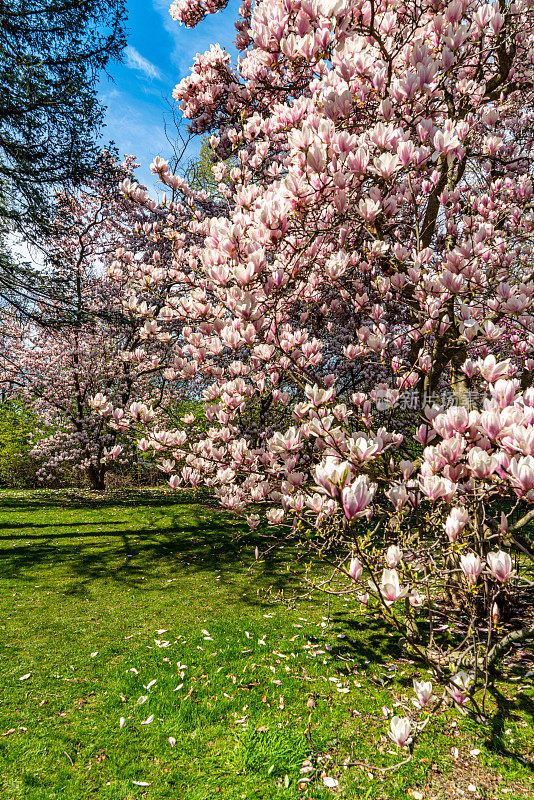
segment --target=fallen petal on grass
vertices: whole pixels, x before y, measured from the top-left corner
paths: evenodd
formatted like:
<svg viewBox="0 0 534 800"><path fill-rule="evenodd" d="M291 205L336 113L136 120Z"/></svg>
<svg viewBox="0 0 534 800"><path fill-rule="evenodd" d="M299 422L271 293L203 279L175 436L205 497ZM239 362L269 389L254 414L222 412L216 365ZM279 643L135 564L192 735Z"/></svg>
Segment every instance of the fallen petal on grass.
<svg viewBox="0 0 534 800"><path fill-rule="evenodd" d="M339 782L335 779L331 777L327 776L322 777L323 783L327 788L336 788L339 786Z"/></svg>

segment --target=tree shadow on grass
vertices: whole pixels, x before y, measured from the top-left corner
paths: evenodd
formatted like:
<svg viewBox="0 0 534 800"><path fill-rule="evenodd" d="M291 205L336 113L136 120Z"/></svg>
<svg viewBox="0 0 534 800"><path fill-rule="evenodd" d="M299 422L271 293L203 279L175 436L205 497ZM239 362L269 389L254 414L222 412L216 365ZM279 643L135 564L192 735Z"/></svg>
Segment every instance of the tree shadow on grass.
<svg viewBox="0 0 534 800"><path fill-rule="evenodd" d="M99 523L92 521L76 521L67 523L62 522L44 523L21 523L9 522L8 529L17 531L47 529L66 528L76 528L82 526L97 526ZM72 531L56 534L41 533L29 534L21 534L25 540L41 539L46 538L53 540L64 538L72 538L74 534ZM126 520L106 520L104 525L122 525L126 524ZM13 534L8 534L4 535L0 535L0 541L7 540L13 540ZM90 532L86 535L97 535L103 533L99 531L94 534ZM4 527L0 525L0 530Z"/></svg>
<svg viewBox="0 0 534 800"><path fill-rule="evenodd" d="M407 690L411 689L413 673L409 668L404 676L397 674L401 666L404 670L406 661L414 665L414 670L426 666L404 650L401 636L396 634L391 635L391 631L379 616L359 615L351 619L348 610L332 614L334 630L346 635L345 639L339 640L332 650L332 655L345 662L346 669L350 673L354 667L365 671L369 680L378 686L387 689L390 684L401 685ZM496 712L489 715L487 724L475 727L476 735L484 738L487 749L495 754L521 765L534 773L534 747L526 748L523 754L510 749L510 743L505 734L506 725L512 720L527 719L530 731L534 723L534 699L524 692L515 693L513 698L508 698L494 685L490 685L489 692L493 697L497 706ZM511 691L515 691L516 686L511 686ZM394 665L396 669L389 669Z"/></svg>
<svg viewBox="0 0 534 800"><path fill-rule="evenodd" d="M411 688L413 674L401 676L396 674L397 670L389 671L388 668L393 664L399 669L401 661L407 660L417 668L426 666L409 653L405 652L400 635L392 634L389 628L379 616L361 615L351 619L347 610L332 615L335 629L348 636L333 647L332 654L346 660L349 671L352 665L366 670L369 679L378 685L386 688L392 682L402 685L407 689ZM534 772L534 749L522 755L510 749L505 733L506 724L513 720L528 718L530 729L534 723L534 700L524 692L517 692L512 699L508 698L494 685L490 685L489 690L497 705L497 710L489 717L487 727L477 727L477 735L486 736L485 743L488 750L521 764Z"/></svg>
<svg viewBox="0 0 534 800"><path fill-rule="evenodd" d="M88 595L93 581L104 580L122 583L142 591L161 590L161 579L171 572L178 578L217 572L220 584L231 586L240 582L254 560L254 548L266 549L261 534L251 532L231 515L218 510L215 514L204 504L180 503L173 497L174 514L165 505L161 514L153 513L148 520L149 526L136 529L125 529L126 520L99 521L28 525L44 529L42 533L29 534L16 522L12 527L13 535L5 534L0 537L5 543L0 564L0 577L7 580L20 579L36 581L38 571L59 564L65 565L65 594ZM271 587L277 592L296 589L296 578L283 569L284 557L272 550L263 560L261 574L255 573L252 590L245 584L239 596L239 601L254 605L263 604L256 589ZM147 506L162 510L162 504L149 502ZM137 502L135 507L143 511L146 504ZM90 525L100 529L92 531L86 529ZM6 504L0 502L0 512ZM76 530L65 531L65 526Z"/></svg>
<svg viewBox="0 0 534 800"><path fill-rule="evenodd" d="M493 752L519 762L534 772L534 753L531 749L530 758L520 755L509 748L505 735L505 726L508 720L518 718L518 712L522 712L526 716L530 718L530 724L534 724L534 700L522 692L515 695L514 699L509 699L494 685L488 688L497 705L497 711L492 716L489 722L490 730L485 742L486 747Z"/></svg>
<svg viewBox="0 0 534 800"><path fill-rule="evenodd" d="M73 510L94 509L104 509L118 506L133 507L139 506L160 508L183 504L200 504L215 507L216 503L210 495L203 489L192 490L184 489L176 491L161 489L129 489L100 492L85 490L69 489L71 490L31 490L17 495L12 492L0 492L0 512L14 510L20 513L44 509L57 508Z"/></svg>
<svg viewBox="0 0 534 800"><path fill-rule="evenodd" d="M335 630L347 637L338 641L331 653L338 656L342 659L350 659L351 663L360 668L364 668L370 663L381 663L385 666L388 663L407 656L401 645L401 636L396 634L392 635L390 629L379 615L374 616L359 614L355 616L353 612L347 611L339 611L332 615Z"/></svg>

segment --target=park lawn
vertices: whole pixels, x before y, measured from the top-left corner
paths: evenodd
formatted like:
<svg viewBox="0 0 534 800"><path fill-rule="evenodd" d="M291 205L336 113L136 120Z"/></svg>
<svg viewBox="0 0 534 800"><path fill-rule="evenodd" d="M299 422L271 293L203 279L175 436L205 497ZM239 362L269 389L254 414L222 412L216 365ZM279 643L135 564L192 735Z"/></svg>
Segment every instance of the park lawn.
<svg viewBox="0 0 534 800"><path fill-rule="evenodd" d="M302 590L298 575L287 569L290 554L272 553L256 562L253 549L267 547L259 534L252 537L237 519L192 496L144 492L114 493L98 498L86 492L3 492L0 496L1 547L0 588L0 797L71 800L92 797L117 800L140 798L190 800L267 798L456 798L532 798L533 790L534 704L528 647L515 650L492 696L490 722L482 728L453 709L427 727L416 746L413 761L394 772L377 772L366 765L391 766L405 758L386 737L388 711L405 715L395 702L411 703L413 676L429 677L404 656L396 638L362 613L356 601L334 599L328 609L324 595L281 603ZM313 770L301 776L300 769L308 758ZM343 768L346 759L359 765ZM309 709L310 696L318 706Z"/></svg>

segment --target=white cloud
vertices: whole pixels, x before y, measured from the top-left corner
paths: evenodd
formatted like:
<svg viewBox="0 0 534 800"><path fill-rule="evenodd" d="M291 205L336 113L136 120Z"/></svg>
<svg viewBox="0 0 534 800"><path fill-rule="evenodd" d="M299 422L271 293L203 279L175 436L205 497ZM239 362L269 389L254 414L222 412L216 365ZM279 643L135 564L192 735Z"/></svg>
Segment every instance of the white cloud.
<svg viewBox="0 0 534 800"><path fill-rule="evenodd" d="M142 72L147 78L151 79L162 80L162 75L159 69L153 64L141 55L134 47L129 45L125 48L126 62L126 67Z"/></svg>
<svg viewBox="0 0 534 800"><path fill-rule="evenodd" d="M113 138L118 148L120 157L126 154L135 156L140 165L136 179L149 187L152 193L157 181L157 176L151 175L149 166L156 156L168 157L170 146L165 134L163 122L163 109L153 102L137 95L133 98L124 92L118 92L116 97L107 103L106 126L103 131L102 142ZM128 119L128 125L124 124Z"/></svg>

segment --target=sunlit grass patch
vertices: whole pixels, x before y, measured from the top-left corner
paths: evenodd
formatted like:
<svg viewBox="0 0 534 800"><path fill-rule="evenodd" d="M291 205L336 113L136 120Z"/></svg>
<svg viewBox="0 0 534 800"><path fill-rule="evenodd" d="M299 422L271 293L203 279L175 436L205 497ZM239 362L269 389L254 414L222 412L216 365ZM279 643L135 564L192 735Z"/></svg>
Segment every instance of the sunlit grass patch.
<svg viewBox="0 0 534 800"><path fill-rule="evenodd" d="M404 655L401 643L375 618L365 616L357 602L334 598L328 608L322 595L293 603L274 602L272 594L291 596L299 586L298 577L286 569L285 556L273 552L256 563L253 550L261 538L251 536L238 520L188 496L179 498L142 493L98 498L58 493L9 493L2 503L1 620L0 797L73 800L92 796L116 800L177 797L181 800L325 797L404 799L414 790L427 799L454 797L454 775L461 775L460 789L476 784L480 797L531 797L532 686L512 661L506 680L500 680L490 723L482 728L454 711L436 721L420 738L413 761L395 773L381 773L368 766L390 767L403 757L385 735L391 715L412 702L411 677L428 675ZM338 782L330 789L325 778Z"/></svg>

